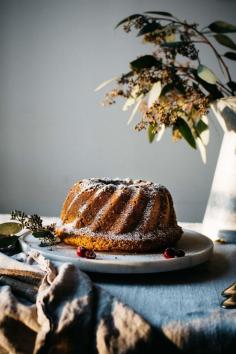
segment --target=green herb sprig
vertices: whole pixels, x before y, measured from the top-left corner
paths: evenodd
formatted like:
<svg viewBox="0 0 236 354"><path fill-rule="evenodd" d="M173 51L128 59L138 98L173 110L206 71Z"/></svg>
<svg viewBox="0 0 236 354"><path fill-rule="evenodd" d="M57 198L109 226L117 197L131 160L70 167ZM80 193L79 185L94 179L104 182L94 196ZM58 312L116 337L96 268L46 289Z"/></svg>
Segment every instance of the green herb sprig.
<svg viewBox="0 0 236 354"><path fill-rule="evenodd" d="M28 215L24 212L16 210L12 210L11 213L11 220L14 220L14 222L6 222L0 223L0 252L10 255L20 252L21 250L19 242L20 232L23 229L27 229L31 231L33 236L41 241L39 246L43 247L52 246L58 243L59 241L55 234L55 228L56 224L52 223L53 224L47 226L43 226L43 221L40 216L36 214Z"/></svg>
<svg viewBox="0 0 236 354"><path fill-rule="evenodd" d="M21 211L20 211L15 210L11 211L11 220L14 220L19 221L23 228L26 228L32 231L34 231L42 228L43 227L42 225L43 221L42 220L39 216L35 214L31 215L27 215L27 214Z"/></svg>
<svg viewBox="0 0 236 354"><path fill-rule="evenodd" d="M31 230L34 237L40 239L41 242L40 245L42 247L52 246L58 243L58 239L55 235L55 228L56 224L54 223L47 226L43 226L43 221L40 216L36 215L38 214L28 215L21 211L14 210L12 211L11 212L11 220L15 220L20 222L19 223L23 226L21 227L24 228Z"/></svg>

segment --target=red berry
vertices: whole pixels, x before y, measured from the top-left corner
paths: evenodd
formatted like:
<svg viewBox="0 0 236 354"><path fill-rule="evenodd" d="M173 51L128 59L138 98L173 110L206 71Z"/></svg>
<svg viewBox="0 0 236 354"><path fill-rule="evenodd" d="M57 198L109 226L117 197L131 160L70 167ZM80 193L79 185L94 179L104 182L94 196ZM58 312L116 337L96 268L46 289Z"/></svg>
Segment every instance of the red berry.
<svg viewBox="0 0 236 354"><path fill-rule="evenodd" d="M76 251L78 256L81 257L91 259L95 259L96 257L96 255L94 251L93 250L89 250L84 247L80 246L79 246Z"/></svg>
<svg viewBox="0 0 236 354"><path fill-rule="evenodd" d="M166 248L163 253L164 257L168 259L173 258L174 258L176 254L176 250L173 248Z"/></svg>
<svg viewBox="0 0 236 354"><path fill-rule="evenodd" d="M176 252L176 256L179 257L184 257L185 256L185 252L181 249L177 249Z"/></svg>
<svg viewBox="0 0 236 354"><path fill-rule="evenodd" d="M89 259L95 259L96 257L96 255L94 251L92 250L86 250L85 253L85 257Z"/></svg>
<svg viewBox="0 0 236 354"><path fill-rule="evenodd" d="M81 246L79 246L78 248L77 246L77 251L76 252L79 257L86 257L86 248Z"/></svg>

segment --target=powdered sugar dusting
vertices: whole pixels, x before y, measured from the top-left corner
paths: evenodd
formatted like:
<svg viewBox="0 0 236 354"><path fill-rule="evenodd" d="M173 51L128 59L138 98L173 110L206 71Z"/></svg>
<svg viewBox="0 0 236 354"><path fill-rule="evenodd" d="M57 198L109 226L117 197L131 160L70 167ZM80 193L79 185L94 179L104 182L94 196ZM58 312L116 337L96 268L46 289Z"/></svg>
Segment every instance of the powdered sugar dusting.
<svg viewBox="0 0 236 354"><path fill-rule="evenodd" d="M117 178L113 179L105 178L92 178L79 181L79 188L76 192L69 208L73 209L72 217L68 218L68 222L75 218L73 222L67 223L65 218L64 223L59 232L64 238L74 236L90 236L94 238L100 237L112 240L124 240L147 242L155 240L161 243L169 239L173 241L181 236L181 228L177 225L170 192L162 185L147 181L127 178L125 179Z"/></svg>
<svg viewBox="0 0 236 354"><path fill-rule="evenodd" d="M134 188L143 187L149 191L150 192L154 192L162 189L166 190L167 189L163 186L149 181L146 181L139 179L134 180L129 178L122 179L118 178L110 179L106 177L102 178L96 178L84 179L80 181L80 184L81 190L87 190L99 188L103 187L103 190L108 190L115 187L117 189L122 189L125 187Z"/></svg>

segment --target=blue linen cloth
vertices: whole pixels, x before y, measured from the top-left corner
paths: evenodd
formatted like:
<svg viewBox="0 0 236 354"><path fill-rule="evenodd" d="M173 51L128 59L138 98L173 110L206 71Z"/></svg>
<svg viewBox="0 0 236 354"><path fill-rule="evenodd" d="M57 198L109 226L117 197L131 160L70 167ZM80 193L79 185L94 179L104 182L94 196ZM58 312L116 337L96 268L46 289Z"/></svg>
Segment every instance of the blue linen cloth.
<svg viewBox="0 0 236 354"><path fill-rule="evenodd" d="M194 268L167 273L134 275L128 275L90 274L92 280L118 298L129 305L153 326L164 334L167 339L174 344L175 348L187 353L199 353L203 354L216 353L225 353L230 350L234 353L236 346L236 309L225 309L221 308L221 303L224 299L221 295L222 291L232 283L236 281L236 244L220 244L215 241L213 256L208 262ZM199 225L187 225L186 227L199 230Z"/></svg>

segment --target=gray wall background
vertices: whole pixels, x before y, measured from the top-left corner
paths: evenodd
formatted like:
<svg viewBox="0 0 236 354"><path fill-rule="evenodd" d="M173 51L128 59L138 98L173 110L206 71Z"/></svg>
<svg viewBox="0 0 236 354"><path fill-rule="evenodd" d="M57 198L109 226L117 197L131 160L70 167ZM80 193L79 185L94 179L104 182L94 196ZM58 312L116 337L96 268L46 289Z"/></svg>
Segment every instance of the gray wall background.
<svg viewBox="0 0 236 354"><path fill-rule="evenodd" d="M236 2L228 0L144 0L109 0L67 0L0 0L0 197L0 212L8 212L12 209L19 209L43 215L58 215L64 198L68 189L77 179L97 176L130 177L147 179L162 183L170 189L174 199L179 220L188 221L201 221L205 209L222 137L220 129L215 120L211 119L211 138L208 150L208 164L203 165L199 154L187 146L185 142L173 143L168 132L159 143L149 144L144 133L136 133L131 126L126 125L128 114L121 111L121 106L116 105L111 108L104 108L99 105L106 90L95 94L94 88L101 82L127 70L128 62L149 49L138 41L133 34L127 35L120 30L114 31L114 25L122 18L132 13L155 10L164 10L172 12L178 16L206 25L217 19L235 22ZM218 74L218 69L214 57L204 47L205 64L211 66Z"/></svg>

